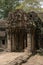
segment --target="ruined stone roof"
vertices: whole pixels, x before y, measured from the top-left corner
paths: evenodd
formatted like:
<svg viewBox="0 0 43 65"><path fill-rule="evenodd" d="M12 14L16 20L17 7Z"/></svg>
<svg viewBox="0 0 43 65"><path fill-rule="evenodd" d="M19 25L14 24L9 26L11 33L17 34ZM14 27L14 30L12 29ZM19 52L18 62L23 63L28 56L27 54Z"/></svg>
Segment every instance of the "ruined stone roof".
<svg viewBox="0 0 43 65"><path fill-rule="evenodd" d="M42 21L43 23L43 12L39 12L41 13L38 13L38 15Z"/></svg>
<svg viewBox="0 0 43 65"><path fill-rule="evenodd" d="M39 27L41 26L42 22L41 18L40 17L39 15L38 17L38 13L37 13L33 11L28 13L28 18L32 21L30 22L34 22L32 23Z"/></svg>
<svg viewBox="0 0 43 65"><path fill-rule="evenodd" d="M20 9L18 9L14 12L9 12L8 18L9 22L12 26L12 27L15 26L13 27L17 27L21 28L19 27L23 28L27 28L28 27L33 23L33 26L37 26L36 25L38 26L38 23L40 25L42 21L41 19L36 12L32 11L32 12L27 13L24 11Z"/></svg>
<svg viewBox="0 0 43 65"><path fill-rule="evenodd" d="M0 37L5 37L6 34L5 31L0 31Z"/></svg>
<svg viewBox="0 0 43 65"><path fill-rule="evenodd" d="M5 30L8 26L7 20L0 19L0 37L5 37L6 33Z"/></svg>
<svg viewBox="0 0 43 65"><path fill-rule="evenodd" d="M21 28L19 27L23 28L26 28L30 26L31 23L32 25L33 20L34 22L35 20L34 25L38 24L39 21L39 24L42 22L40 18L37 13L32 11L32 12L27 13L24 11L20 9L18 9L13 12L9 12L8 16L8 20L5 19L5 20L0 19L0 27L5 28L9 26L10 23L10 26L15 27L13 28L17 27Z"/></svg>
<svg viewBox="0 0 43 65"><path fill-rule="evenodd" d="M27 28L27 27L29 24L30 20L27 19L29 19L26 12L22 10L17 9L15 12L9 12L8 18L9 22L12 26L13 28L13 26L17 28Z"/></svg>
<svg viewBox="0 0 43 65"><path fill-rule="evenodd" d="M0 28L6 28L8 25L7 20L0 19Z"/></svg>

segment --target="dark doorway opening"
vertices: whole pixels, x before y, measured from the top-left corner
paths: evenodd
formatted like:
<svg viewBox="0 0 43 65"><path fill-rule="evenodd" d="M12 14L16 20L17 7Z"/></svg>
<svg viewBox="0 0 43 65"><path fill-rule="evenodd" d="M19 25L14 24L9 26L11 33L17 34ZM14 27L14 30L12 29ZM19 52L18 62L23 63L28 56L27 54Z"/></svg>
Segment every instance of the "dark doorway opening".
<svg viewBox="0 0 43 65"><path fill-rule="evenodd" d="M27 33L25 31L23 38L24 36L24 41L23 39L24 43L23 45L24 45L23 49L25 49L27 46Z"/></svg>
<svg viewBox="0 0 43 65"><path fill-rule="evenodd" d="M4 51L5 47L5 40L2 39L0 45L0 52Z"/></svg>
<svg viewBox="0 0 43 65"><path fill-rule="evenodd" d="M5 40L2 40L2 44L5 45Z"/></svg>
<svg viewBox="0 0 43 65"><path fill-rule="evenodd" d="M38 50L39 50L39 33L37 29L36 28L35 35L35 49Z"/></svg>
<svg viewBox="0 0 43 65"><path fill-rule="evenodd" d="M43 34L41 34L40 37L40 48L42 48L43 50Z"/></svg>
<svg viewBox="0 0 43 65"><path fill-rule="evenodd" d="M21 30L15 33L16 38L15 36L15 38L16 44L15 42L16 48L16 50L14 51L19 52L23 52L24 50L27 46L27 36L26 32L25 32Z"/></svg>

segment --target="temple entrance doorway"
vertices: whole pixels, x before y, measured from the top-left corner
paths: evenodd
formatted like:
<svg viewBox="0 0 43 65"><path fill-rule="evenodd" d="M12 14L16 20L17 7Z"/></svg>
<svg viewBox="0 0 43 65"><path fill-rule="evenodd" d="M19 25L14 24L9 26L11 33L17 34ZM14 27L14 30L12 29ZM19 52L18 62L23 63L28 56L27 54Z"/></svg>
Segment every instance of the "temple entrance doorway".
<svg viewBox="0 0 43 65"><path fill-rule="evenodd" d="M37 32L35 34L35 49L38 50L39 48L39 36Z"/></svg>
<svg viewBox="0 0 43 65"><path fill-rule="evenodd" d="M39 49L40 51L40 30L38 29L36 29L34 33L34 39L33 37L34 41L33 48L33 53L38 51Z"/></svg>
<svg viewBox="0 0 43 65"><path fill-rule="evenodd" d="M2 42L2 48L5 48L5 39L3 39Z"/></svg>
<svg viewBox="0 0 43 65"><path fill-rule="evenodd" d="M40 48L43 49L43 34L41 34L40 37Z"/></svg>
<svg viewBox="0 0 43 65"><path fill-rule="evenodd" d="M13 36L14 41L11 42L15 43L11 45L14 45L12 47L12 51L19 52L25 51L24 50L27 46L27 33L20 30L20 31L15 32Z"/></svg>
<svg viewBox="0 0 43 65"><path fill-rule="evenodd" d="M5 50L6 46L5 39L0 39L0 52Z"/></svg>

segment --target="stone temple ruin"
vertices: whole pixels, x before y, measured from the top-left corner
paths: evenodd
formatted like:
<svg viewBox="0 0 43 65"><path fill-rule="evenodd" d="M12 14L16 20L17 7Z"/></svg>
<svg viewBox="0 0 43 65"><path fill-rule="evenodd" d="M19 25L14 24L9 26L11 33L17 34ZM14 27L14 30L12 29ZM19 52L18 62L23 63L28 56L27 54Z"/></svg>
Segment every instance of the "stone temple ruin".
<svg viewBox="0 0 43 65"><path fill-rule="evenodd" d="M27 13L26 13L22 10L17 10L14 12L9 12L7 20L0 20L0 50L8 51L19 52L25 51L23 50L28 48L28 51L35 52L37 52L35 51L41 48L43 48L43 42L40 41L43 41L42 38L43 40L43 35L42 37L43 33L42 28L43 30L42 22L37 13L33 12L34 11Z"/></svg>

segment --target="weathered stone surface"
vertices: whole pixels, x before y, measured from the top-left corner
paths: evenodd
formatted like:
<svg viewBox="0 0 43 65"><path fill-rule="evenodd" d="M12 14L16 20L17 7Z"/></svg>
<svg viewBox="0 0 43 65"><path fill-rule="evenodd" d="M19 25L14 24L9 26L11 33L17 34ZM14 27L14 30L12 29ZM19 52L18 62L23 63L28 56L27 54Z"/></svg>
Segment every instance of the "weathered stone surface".
<svg viewBox="0 0 43 65"><path fill-rule="evenodd" d="M29 60L25 63L21 65L43 65L43 55L37 54L33 56L29 59L27 59Z"/></svg>
<svg viewBox="0 0 43 65"><path fill-rule="evenodd" d="M13 53L9 52L2 52L4 53L0 53L0 57L1 61L0 59L0 65L20 65L25 62L26 62L28 58L31 54L25 53L27 52L21 53L17 53L11 52Z"/></svg>
<svg viewBox="0 0 43 65"><path fill-rule="evenodd" d="M27 49L29 53L31 50L31 34L29 33L27 33Z"/></svg>

